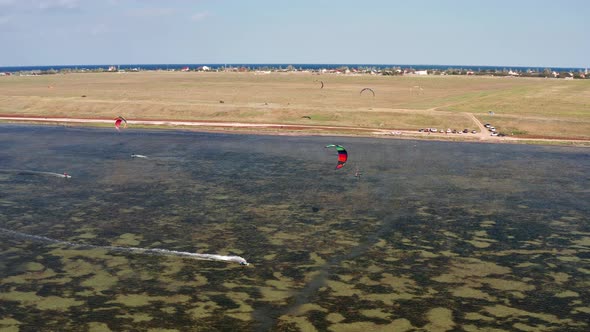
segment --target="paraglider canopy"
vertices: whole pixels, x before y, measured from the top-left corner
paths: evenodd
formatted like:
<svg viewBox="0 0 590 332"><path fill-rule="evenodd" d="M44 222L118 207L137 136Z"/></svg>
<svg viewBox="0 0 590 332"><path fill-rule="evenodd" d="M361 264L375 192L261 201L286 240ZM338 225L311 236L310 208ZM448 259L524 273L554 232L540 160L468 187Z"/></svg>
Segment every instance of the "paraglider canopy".
<svg viewBox="0 0 590 332"><path fill-rule="evenodd" d="M344 147L340 145L331 144L324 147L326 148L335 147L338 153L338 163L335 168L335 169L339 169L343 167L346 162L348 158L348 156L347 152Z"/></svg>
<svg viewBox="0 0 590 332"><path fill-rule="evenodd" d="M360 95L364 94L363 93L363 92L368 91L373 94L372 95L374 98L375 96L375 95L374 91L370 88L364 88L360 91Z"/></svg>
<svg viewBox="0 0 590 332"><path fill-rule="evenodd" d="M116 119L115 117L115 128L118 130L120 130L121 123L124 122L124 128L127 128L127 121L124 117L120 116L119 115Z"/></svg>

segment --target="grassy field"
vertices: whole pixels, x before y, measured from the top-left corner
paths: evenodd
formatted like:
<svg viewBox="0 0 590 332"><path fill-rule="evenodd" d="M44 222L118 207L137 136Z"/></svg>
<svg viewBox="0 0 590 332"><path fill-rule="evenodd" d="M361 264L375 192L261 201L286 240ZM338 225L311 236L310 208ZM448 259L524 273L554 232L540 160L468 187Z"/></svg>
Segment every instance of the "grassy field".
<svg viewBox="0 0 590 332"><path fill-rule="evenodd" d="M405 77L374 76L316 75L309 73L279 73L263 74L249 73L142 72L138 73L99 73L35 76L0 76L0 115L100 118L112 118L120 114L129 119L146 119L230 121L316 125L352 126L366 128L410 130L427 127L464 129L478 129L468 114L472 114L482 122L493 123L501 132L519 137L532 137L590 139L590 80L571 80L451 76ZM359 93L365 86L375 90L375 98L369 93ZM322 90L320 80L325 84Z"/></svg>

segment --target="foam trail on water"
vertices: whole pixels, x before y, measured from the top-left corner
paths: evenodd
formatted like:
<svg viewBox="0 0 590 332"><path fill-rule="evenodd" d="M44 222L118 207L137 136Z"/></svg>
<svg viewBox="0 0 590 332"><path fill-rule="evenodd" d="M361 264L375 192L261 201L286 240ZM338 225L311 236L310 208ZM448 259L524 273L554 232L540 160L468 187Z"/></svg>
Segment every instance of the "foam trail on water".
<svg viewBox="0 0 590 332"><path fill-rule="evenodd" d="M30 170L8 169L0 169L0 173L12 173L30 175L40 175L57 177L62 178L71 178L71 176L64 172L65 173L61 173L47 172Z"/></svg>
<svg viewBox="0 0 590 332"><path fill-rule="evenodd" d="M29 234L15 231L3 228L0 228L0 232L7 234L13 237L39 242L57 244L80 248L100 249L104 249L112 251L117 251L133 253L148 254L170 256L186 257L200 260L234 262L243 265L249 265L249 263L243 258L239 256L210 254L203 254L179 251L156 248L123 247L113 246L101 246L57 240L43 236Z"/></svg>

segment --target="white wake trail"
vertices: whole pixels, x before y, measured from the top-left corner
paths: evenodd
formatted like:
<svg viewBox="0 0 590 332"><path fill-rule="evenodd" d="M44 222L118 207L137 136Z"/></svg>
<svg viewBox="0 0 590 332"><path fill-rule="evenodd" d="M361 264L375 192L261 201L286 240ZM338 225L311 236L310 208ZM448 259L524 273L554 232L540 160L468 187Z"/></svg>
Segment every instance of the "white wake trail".
<svg viewBox="0 0 590 332"><path fill-rule="evenodd" d="M246 266L250 264L243 258L239 256L210 254L203 254L155 248L124 247L114 246L102 246L71 242L58 240L43 236L29 234L15 231L3 228L0 228L0 233L5 233L15 238L19 238L39 242L58 244L79 248L100 249L105 249L111 251L117 251L133 253L186 257L200 260L233 262Z"/></svg>
<svg viewBox="0 0 590 332"><path fill-rule="evenodd" d="M71 176L64 172L65 173L61 173L47 172L30 170L10 169L0 169L0 173L11 173L29 175L35 175L50 176L62 178L71 178Z"/></svg>

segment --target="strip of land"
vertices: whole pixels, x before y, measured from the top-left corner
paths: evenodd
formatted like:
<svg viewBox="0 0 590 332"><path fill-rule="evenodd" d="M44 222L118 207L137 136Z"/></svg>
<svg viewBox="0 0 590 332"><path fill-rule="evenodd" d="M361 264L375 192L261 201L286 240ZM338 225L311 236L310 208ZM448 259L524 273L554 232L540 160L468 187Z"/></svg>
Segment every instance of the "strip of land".
<svg viewBox="0 0 590 332"><path fill-rule="evenodd" d="M189 128L195 130L232 131L280 134L324 134L503 142L517 142L590 146L590 80L567 80L526 78L415 76L398 77L367 75L313 75L309 73L274 73L266 75L251 73L140 72L123 74L111 73L68 74L19 77L0 77L0 122L59 123L73 125L113 126L114 118L121 115L128 119L130 127ZM490 123L506 137L493 137L483 123ZM467 128L470 134L446 134L447 129L462 131ZM417 132L422 128L438 128L438 133ZM359 92L369 86L376 95ZM415 86L421 86L418 94Z"/></svg>

